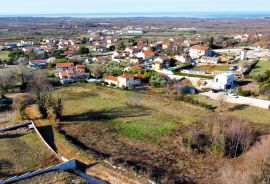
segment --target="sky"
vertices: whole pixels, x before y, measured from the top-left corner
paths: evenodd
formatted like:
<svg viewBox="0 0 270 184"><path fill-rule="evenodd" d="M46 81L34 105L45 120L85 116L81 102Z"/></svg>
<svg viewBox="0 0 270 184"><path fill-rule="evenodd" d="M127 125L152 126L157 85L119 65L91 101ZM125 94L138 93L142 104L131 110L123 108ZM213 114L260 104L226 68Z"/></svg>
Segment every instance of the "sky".
<svg viewBox="0 0 270 184"><path fill-rule="evenodd" d="M0 0L0 15L7 15L30 14L84 14L91 13L89 14L100 13L146 13L169 12L179 12L177 13L186 12L232 12L270 12L270 0L40 0Z"/></svg>

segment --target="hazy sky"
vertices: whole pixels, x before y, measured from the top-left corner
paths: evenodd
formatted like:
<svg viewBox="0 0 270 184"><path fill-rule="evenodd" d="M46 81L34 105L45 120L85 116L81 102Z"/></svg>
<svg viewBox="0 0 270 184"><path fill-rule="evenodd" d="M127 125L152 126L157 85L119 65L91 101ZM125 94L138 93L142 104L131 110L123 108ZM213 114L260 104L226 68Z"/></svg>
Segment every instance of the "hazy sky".
<svg viewBox="0 0 270 184"><path fill-rule="evenodd" d="M40 0L0 0L0 15L9 14L54 14L77 13L125 13L152 12L198 12L213 11L217 12L232 11L236 12L241 11L265 11L270 12L270 0Z"/></svg>

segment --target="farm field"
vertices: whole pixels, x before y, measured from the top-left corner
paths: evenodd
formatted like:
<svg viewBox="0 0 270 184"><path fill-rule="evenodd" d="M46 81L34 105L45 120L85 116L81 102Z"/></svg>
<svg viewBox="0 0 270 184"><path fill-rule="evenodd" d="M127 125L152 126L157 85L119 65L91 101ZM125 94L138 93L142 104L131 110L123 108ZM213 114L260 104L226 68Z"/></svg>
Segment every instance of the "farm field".
<svg viewBox="0 0 270 184"><path fill-rule="evenodd" d="M201 70L210 72L219 71L225 71L229 70L230 66L231 65L224 65L226 64L222 65L221 64L219 65L198 65L193 68L193 70L198 70L202 71Z"/></svg>
<svg viewBox="0 0 270 184"><path fill-rule="evenodd" d="M209 116L218 113L219 106L218 102L203 98L196 99L205 102L217 107L214 112L187 103L166 98L154 95L147 95L139 93L123 91L118 89L105 88L88 84L66 86L56 91L54 95L63 97L65 107L64 112L64 116L59 126L63 133L71 140L78 145L90 150L102 158L108 159L114 164L136 169L140 172L149 172L148 168L161 173L170 168L172 163L176 172L181 173L178 177L186 179L191 178L200 183L212 183L218 176L218 166L229 161L224 158L217 157L213 155L203 157L181 150L182 145L181 140L182 136L186 133L189 127L197 124L201 124L206 121ZM222 108L222 113L231 115L249 120L259 127L268 128L268 111L262 109L250 107L241 107L230 104L225 104ZM207 173L207 178L199 177L204 175ZM172 162L167 162L169 157ZM256 115L251 115L255 111Z"/></svg>
<svg viewBox="0 0 270 184"><path fill-rule="evenodd" d="M10 52L11 51L0 51L0 60L7 60L9 57L8 56Z"/></svg>
<svg viewBox="0 0 270 184"><path fill-rule="evenodd" d="M264 73L265 71L270 70L270 61L259 61L252 71L250 73L251 77L252 75L253 77Z"/></svg>

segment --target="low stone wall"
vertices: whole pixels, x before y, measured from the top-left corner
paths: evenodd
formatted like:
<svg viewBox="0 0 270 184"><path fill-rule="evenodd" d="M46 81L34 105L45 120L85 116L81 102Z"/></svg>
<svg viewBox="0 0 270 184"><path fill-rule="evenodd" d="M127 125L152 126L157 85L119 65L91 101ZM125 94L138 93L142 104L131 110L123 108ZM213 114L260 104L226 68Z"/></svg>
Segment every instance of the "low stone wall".
<svg viewBox="0 0 270 184"><path fill-rule="evenodd" d="M21 180L25 179L39 175L54 171L60 171L73 170L77 168L76 164L76 160L75 159L71 159L73 160L70 160L61 164L60 164L43 169L40 169L33 172L29 172L24 174L20 176L15 176L11 178L4 181L0 181L0 184L6 184L15 182Z"/></svg>
<svg viewBox="0 0 270 184"><path fill-rule="evenodd" d="M26 121L26 122L18 124L8 127L4 128L0 128L0 132L8 131L16 129L23 127L30 127L28 126L32 124L32 122L30 121Z"/></svg>

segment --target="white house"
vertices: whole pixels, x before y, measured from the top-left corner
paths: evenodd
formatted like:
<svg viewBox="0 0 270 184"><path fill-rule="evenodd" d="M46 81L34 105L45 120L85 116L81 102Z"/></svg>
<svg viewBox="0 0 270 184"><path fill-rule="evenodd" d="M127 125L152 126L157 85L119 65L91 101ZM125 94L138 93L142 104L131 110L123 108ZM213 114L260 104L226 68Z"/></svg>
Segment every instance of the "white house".
<svg viewBox="0 0 270 184"><path fill-rule="evenodd" d="M56 66L57 73L56 75L60 78L60 82L63 84L69 83L74 81L74 79L83 77L83 78L87 76L85 72L85 65L78 65L75 67L74 68L74 63L58 63Z"/></svg>
<svg viewBox="0 0 270 184"><path fill-rule="evenodd" d="M182 63L185 63L193 61L192 60L192 58L187 54L183 54L179 55L176 55L174 58L178 61Z"/></svg>
<svg viewBox="0 0 270 184"><path fill-rule="evenodd" d="M124 87L133 86L140 85L141 83L141 82L140 78L135 77L135 75L123 74L124 75L120 75L118 78L119 84L118 86L120 87Z"/></svg>
<svg viewBox="0 0 270 184"><path fill-rule="evenodd" d="M202 46L196 45L190 48L190 50L189 55L190 53L191 58L196 59L194 58L198 58L202 56L210 56L208 57L212 56L212 49L206 46Z"/></svg>
<svg viewBox="0 0 270 184"><path fill-rule="evenodd" d="M57 73L60 73L67 70L73 70L74 68L74 63L73 63L67 62L69 63L57 63L56 66Z"/></svg>
<svg viewBox="0 0 270 184"><path fill-rule="evenodd" d="M198 61L199 63L210 64L218 64L220 61L219 57L214 57L202 56Z"/></svg>
<svg viewBox="0 0 270 184"><path fill-rule="evenodd" d="M144 60L149 60L153 58L154 56L154 52L150 51L143 51L138 53L137 52L136 57L141 58Z"/></svg>
<svg viewBox="0 0 270 184"><path fill-rule="evenodd" d="M73 81L75 78L75 74L74 70L66 70L61 72L60 72L58 76L59 76L60 80L61 83L64 84L68 83L73 82Z"/></svg>
<svg viewBox="0 0 270 184"><path fill-rule="evenodd" d="M231 87L233 85L234 81L234 74L232 73L221 73L223 74L219 74L215 76L214 81L209 87L216 90L224 90Z"/></svg>
<svg viewBox="0 0 270 184"><path fill-rule="evenodd" d="M110 85L113 85L118 86L119 82L118 81L118 77L113 76L109 76L105 78L104 81Z"/></svg>
<svg viewBox="0 0 270 184"><path fill-rule="evenodd" d="M125 74L121 75L117 77L113 76L109 76L104 79L104 81L108 83L109 85L113 85L112 84L118 87L126 87L139 85L141 84L141 80L142 76L139 74L134 75L128 74Z"/></svg>

